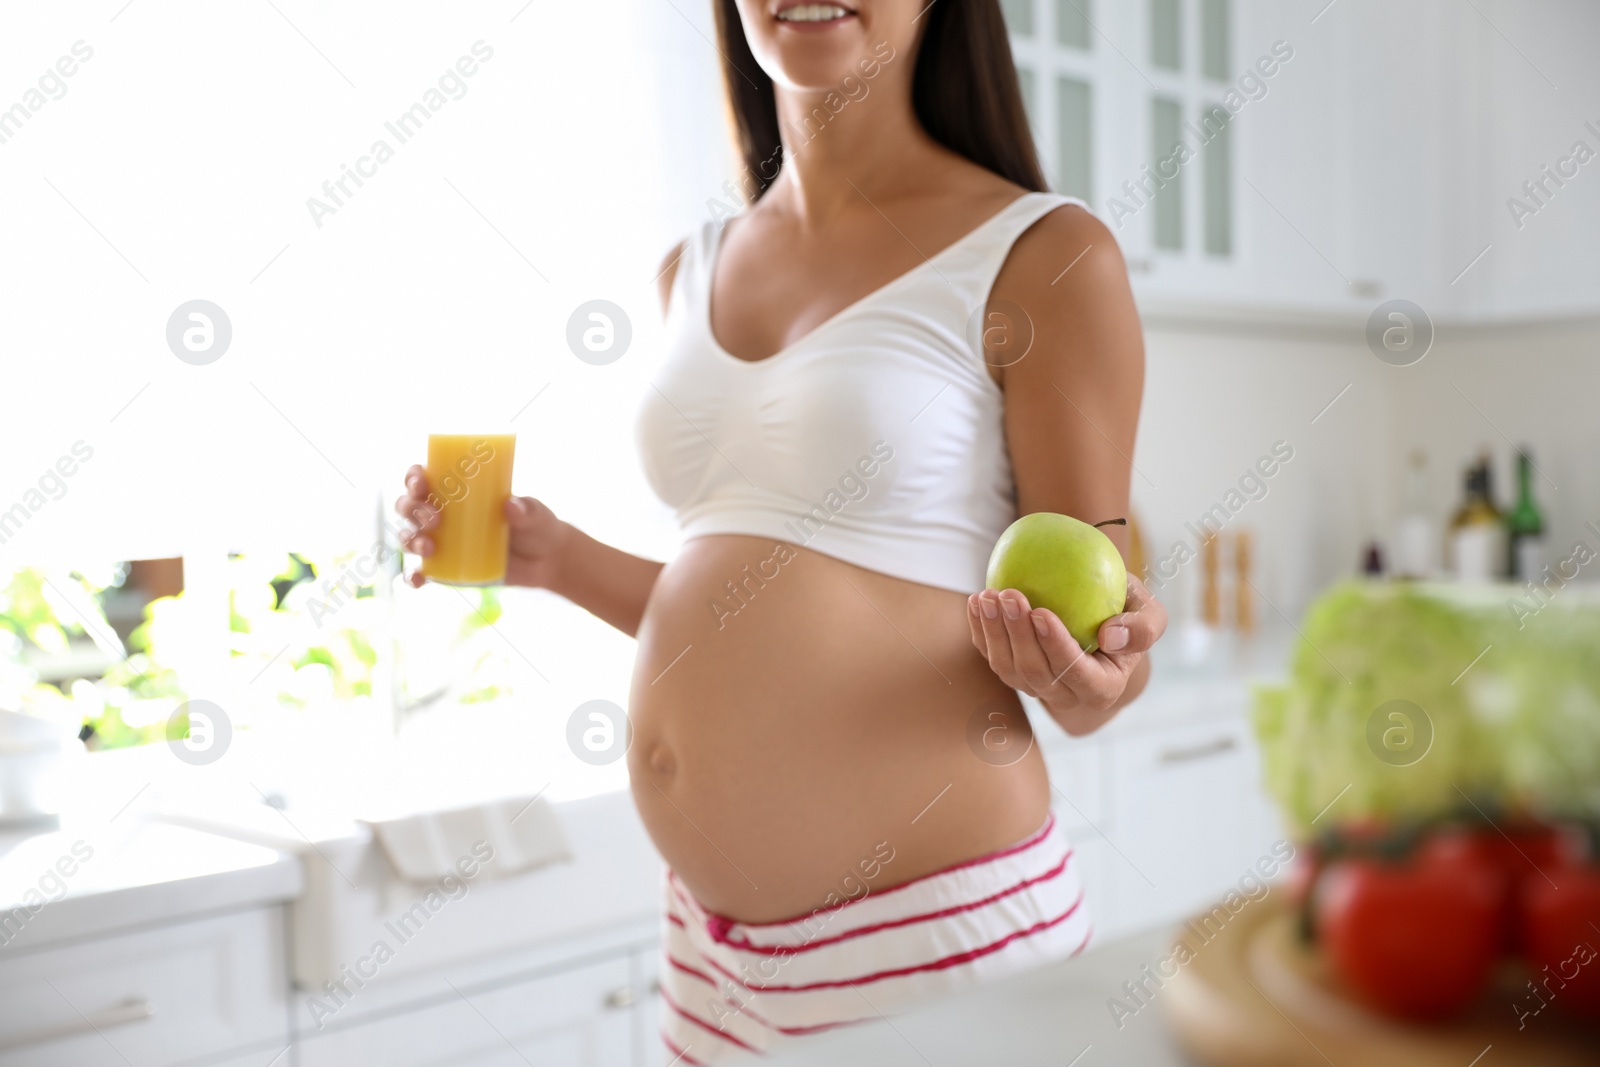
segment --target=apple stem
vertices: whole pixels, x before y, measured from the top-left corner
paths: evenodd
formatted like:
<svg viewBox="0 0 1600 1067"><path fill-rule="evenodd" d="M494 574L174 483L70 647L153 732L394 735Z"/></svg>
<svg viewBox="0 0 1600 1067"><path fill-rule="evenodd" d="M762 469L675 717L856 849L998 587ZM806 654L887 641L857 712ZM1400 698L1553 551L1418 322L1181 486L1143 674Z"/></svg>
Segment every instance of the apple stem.
<svg viewBox="0 0 1600 1067"><path fill-rule="evenodd" d="M1117 518L1093 524L1094 527L1099 528L1108 525L1127 525L1127 518Z"/></svg>

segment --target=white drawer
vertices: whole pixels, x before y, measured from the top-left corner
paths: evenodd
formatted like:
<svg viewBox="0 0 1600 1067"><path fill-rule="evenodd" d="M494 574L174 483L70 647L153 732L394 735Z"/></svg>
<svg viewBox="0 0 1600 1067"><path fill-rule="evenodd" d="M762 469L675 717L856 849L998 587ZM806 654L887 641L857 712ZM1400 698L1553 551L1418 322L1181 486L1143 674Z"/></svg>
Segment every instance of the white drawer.
<svg viewBox="0 0 1600 1067"><path fill-rule="evenodd" d="M0 953L0 1067L97 1067L101 1065L153 1067L212 1057L246 1046L280 1046L287 1042L286 974L282 909L268 908L214 917L49 949L14 954Z"/></svg>
<svg viewBox="0 0 1600 1067"><path fill-rule="evenodd" d="M1107 830L1126 863L1117 869L1122 903L1142 925L1172 919L1218 897L1252 870L1253 863L1271 844L1262 838L1258 755L1247 724L1241 715L1225 719L1160 730L1114 742L1111 755L1113 789Z"/></svg>
<svg viewBox="0 0 1600 1067"><path fill-rule="evenodd" d="M430 1005L368 1022L303 1037L298 1049L298 1067L524 1067L528 1064L560 1064L569 1067L629 1067L633 1060L635 1006L640 996L628 956L619 956L558 973L485 991L452 987L443 976L438 982L440 996Z"/></svg>

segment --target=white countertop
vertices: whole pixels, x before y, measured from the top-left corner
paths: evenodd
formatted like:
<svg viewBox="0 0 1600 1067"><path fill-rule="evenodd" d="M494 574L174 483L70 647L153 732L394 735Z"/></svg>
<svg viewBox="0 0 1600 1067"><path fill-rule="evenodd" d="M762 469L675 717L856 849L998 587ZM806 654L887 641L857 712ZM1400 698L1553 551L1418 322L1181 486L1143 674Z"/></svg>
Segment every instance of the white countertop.
<svg viewBox="0 0 1600 1067"><path fill-rule="evenodd" d="M0 957L54 942L154 923L195 917L205 913L286 901L298 897L303 883L300 861L282 852L211 834L123 815L110 822L76 825L70 820L59 830L46 833L0 835Z"/></svg>

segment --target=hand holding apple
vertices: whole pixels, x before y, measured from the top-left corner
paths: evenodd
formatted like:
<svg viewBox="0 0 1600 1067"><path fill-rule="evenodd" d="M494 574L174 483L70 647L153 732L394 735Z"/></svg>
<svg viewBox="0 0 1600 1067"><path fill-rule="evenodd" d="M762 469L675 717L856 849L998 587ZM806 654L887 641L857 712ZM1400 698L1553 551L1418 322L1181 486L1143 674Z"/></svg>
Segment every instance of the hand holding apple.
<svg viewBox="0 0 1600 1067"><path fill-rule="evenodd" d="M969 625L974 645L1002 680L1017 690L1037 697L1069 733L1086 733L1102 725L1127 698L1136 673L1142 685L1144 656L1166 630L1166 611L1137 578L1127 574L1116 547L1100 530L1067 516L1035 512L1016 521L1000 537L990 561L988 589L969 597Z"/></svg>

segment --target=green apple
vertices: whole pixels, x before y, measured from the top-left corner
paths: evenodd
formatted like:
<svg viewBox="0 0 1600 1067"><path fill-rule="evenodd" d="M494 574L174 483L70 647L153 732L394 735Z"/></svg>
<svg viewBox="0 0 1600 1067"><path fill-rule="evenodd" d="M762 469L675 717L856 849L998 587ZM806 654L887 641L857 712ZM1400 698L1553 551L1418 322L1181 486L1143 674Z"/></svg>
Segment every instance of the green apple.
<svg viewBox="0 0 1600 1067"><path fill-rule="evenodd" d="M1083 649L1091 653L1097 649L1097 632L1103 622L1124 610L1127 594L1127 574L1121 555L1109 538L1099 528L1065 515L1043 512L1026 515L1013 522L998 539L987 566L986 588L998 590L1014 589L1022 593L1032 607L1048 609L1058 616Z"/></svg>

